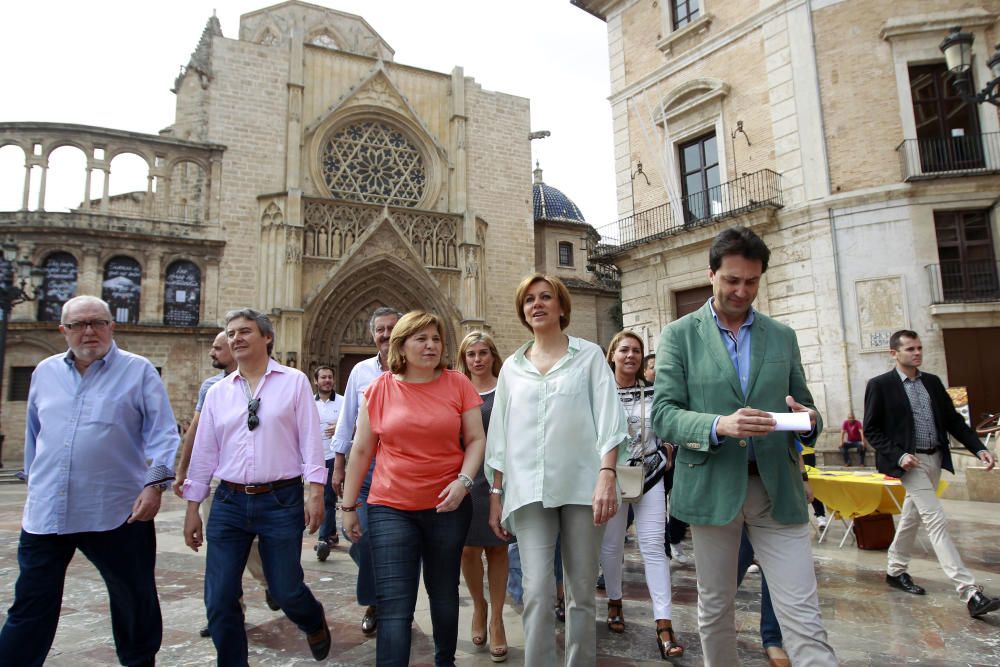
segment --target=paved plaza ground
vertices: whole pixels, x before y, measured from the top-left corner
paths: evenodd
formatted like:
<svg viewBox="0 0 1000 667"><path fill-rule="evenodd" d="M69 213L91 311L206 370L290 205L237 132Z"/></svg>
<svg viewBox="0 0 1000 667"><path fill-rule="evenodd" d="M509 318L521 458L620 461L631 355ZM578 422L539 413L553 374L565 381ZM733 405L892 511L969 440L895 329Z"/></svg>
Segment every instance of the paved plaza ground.
<svg viewBox="0 0 1000 667"><path fill-rule="evenodd" d="M909 665L981 667L1000 665L1000 612L983 620L971 619L928 550L925 537L910 570L915 580L927 588L927 596L917 597L887 588L884 582L885 551L860 551L851 544L837 547L844 528L836 526L825 544L813 546L824 624L843 665L852 667ZM183 503L168 493L158 519L158 582L165 628L158 664L168 667L215 664L212 642L197 635L205 620L202 598L204 555L187 550L181 536ZM94 567L79 554L70 566L61 622L47 665L54 667L85 667L116 664L105 588ZM361 610L354 604L355 567L341 545L324 564L317 561L309 538L304 542L302 559L307 581L325 606L334 641L329 665L374 665L375 639L366 638L359 629ZM642 567L633 539L626 550L625 615L628 627L624 635L610 635L604 623L605 598L598 590L598 666L663 665L658 656ZM1000 542L997 527L1000 505L948 500L946 504L952 531L966 562L989 592L1000 595ZM303 637L291 623L265 606L262 589L248 576L244 579L251 666L296 666L313 664ZM22 484L0 485L0 623L10 604L17 571L16 548L25 488ZM673 569L674 623L688 652L674 665L702 665L696 627L696 591L693 565ZM756 630L759 619L759 577L750 574L738 598L739 649L743 666L765 666ZM462 585L461 618L457 665L492 665L485 649L476 650L468 636L472 605ZM413 664L432 665L433 648L427 601L419 599L414 626ZM509 606L505 613L510 652L509 665L522 663L523 636L520 615Z"/></svg>

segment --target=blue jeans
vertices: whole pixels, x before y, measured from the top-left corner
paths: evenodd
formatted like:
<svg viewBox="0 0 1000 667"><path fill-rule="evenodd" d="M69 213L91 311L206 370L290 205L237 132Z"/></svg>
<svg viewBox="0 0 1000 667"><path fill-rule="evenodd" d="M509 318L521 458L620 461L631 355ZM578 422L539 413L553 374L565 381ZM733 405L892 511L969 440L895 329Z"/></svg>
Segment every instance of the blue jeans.
<svg viewBox="0 0 1000 667"><path fill-rule="evenodd" d="M209 630L216 648L219 667L246 666L248 652L243 613L240 604L242 593L242 576L254 536L258 537L260 555L269 593L288 618L307 634L315 633L324 627L324 610L305 583L301 564L304 517L303 488L299 483L262 494L252 495L234 491L221 483L216 490L206 530L207 548L205 583L205 597Z"/></svg>
<svg viewBox="0 0 1000 667"><path fill-rule="evenodd" d="M324 509L325 507L324 519L319 530L318 541L324 541L337 533L336 521L337 495L332 486L332 474L334 463L334 459L330 459L325 462L327 470L327 475L324 490Z"/></svg>
<svg viewBox="0 0 1000 667"><path fill-rule="evenodd" d="M77 549L96 566L108 589L113 633L119 662L124 665L140 665L153 660L161 645L162 620L154 578L156 550L155 530L153 520L122 525L110 531L64 534L31 534L22 530L18 547L19 576L15 585L14 600L0 635L0 664L10 667L34 667L43 665L55 637L62 601L66 570Z"/></svg>
<svg viewBox="0 0 1000 667"><path fill-rule="evenodd" d="M411 629L417 597L420 573L422 564L425 589L429 599L435 649L435 667L454 666L459 620L459 578L461 558L472 515L472 500L467 496L455 511L439 513L435 510L405 511L381 505L369 506L369 530L375 566L379 622L376 652L377 665L381 667L406 667L410 662Z"/></svg>
<svg viewBox="0 0 1000 667"><path fill-rule="evenodd" d="M351 543L348 553L359 569L356 587L356 595L359 606L376 606L376 593L374 567L368 530L368 508L367 501L375 465L374 457L360 489L358 499L359 506L357 510L359 523L362 530L361 538L356 542Z"/></svg>
<svg viewBox="0 0 1000 667"><path fill-rule="evenodd" d="M855 450L857 451L859 460L859 466L864 466L865 453L864 444L860 441L847 441L842 446L842 454L845 466L850 466L850 451Z"/></svg>
<svg viewBox="0 0 1000 667"><path fill-rule="evenodd" d="M761 601L760 624L759 630L763 647L766 648L774 646L781 647L784 643L779 623L774 612L766 580L761 570ZM740 544L737 577L737 585L741 584L747 570L754 558L754 552L753 547L749 540L747 531L744 525Z"/></svg>

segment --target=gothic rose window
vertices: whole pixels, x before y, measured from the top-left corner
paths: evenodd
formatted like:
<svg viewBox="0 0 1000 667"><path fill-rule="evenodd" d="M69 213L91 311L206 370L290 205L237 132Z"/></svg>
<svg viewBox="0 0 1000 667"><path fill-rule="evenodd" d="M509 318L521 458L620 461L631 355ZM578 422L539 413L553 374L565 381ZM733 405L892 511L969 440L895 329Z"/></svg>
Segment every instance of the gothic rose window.
<svg viewBox="0 0 1000 667"><path fill-rule="evenodd" d="M339 129L327 140L322 149L321 164L323 178L333 197L343 200L408 207L415 207L422 199L426 186L425 164L420 151L398 130L385 123L376 121L363 121Z"/></svg>

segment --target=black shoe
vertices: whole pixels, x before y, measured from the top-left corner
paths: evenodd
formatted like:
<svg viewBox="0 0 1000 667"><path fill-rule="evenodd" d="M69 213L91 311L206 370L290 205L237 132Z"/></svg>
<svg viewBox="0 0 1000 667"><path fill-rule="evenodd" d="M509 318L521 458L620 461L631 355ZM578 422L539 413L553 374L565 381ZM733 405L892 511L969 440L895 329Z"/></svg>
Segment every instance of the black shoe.
<svg viewBox="0 0 1000 667"><path fill-rule="evenodd" d="M313 657L317 661L325 660L329 654L332 642L329 627L324 615L322 628L315 633L307 635L307 641Z"/></svg>
<svg viewBox="0 0 1000 667"><path fill-rule="evenodd" d="M605 590L606 587L604 575L602 572L598 577L596 581L596 589L601 590Z"/></svg>
<svg viewBox="0 0 1000 667"><path fill-rule="evenodd" d="M377 610L376 606L372 605L367 607L367 608L361 622L361 628L363 633L367 636L371 636L376 633L378 623Z"/></svg>
<svg viewBox="0 0 1000 667"><path fill-rule="evenodd" d="M265 589L265 600L268 607L273 611L280 611L280 606L272 597L267 589Z"/></svg>
<svg viewBox="0 0 1000 667"><path fill-rule="evenodd" d="M897 576L886 575L886 580L887 584L893 587L915 595L925 595L925 589L915 584L908 573L904 572Z"/></svg>
<svg viewBox="0 0 1000 667"><path fill-rule="evenodd" d="M330 545L325 539L320 541L315 545L314 550L316 551L317 557L320 562L326 562L331 550Z"/></svg>
<svg viewBox="0 0 1000 667"><path fill-rule="evenodd" d="M980 616L1000 609L1000 598L990 598L977 590L967 603L967 607L970 615L975 618Z"/></svg>
<svg viewBox="0 0 1000 667"><path fill-rule="evenodd" d="M199 636L203 638L207 638L210 637L210 632L208 626L204 626L199 632Z"/></svg>

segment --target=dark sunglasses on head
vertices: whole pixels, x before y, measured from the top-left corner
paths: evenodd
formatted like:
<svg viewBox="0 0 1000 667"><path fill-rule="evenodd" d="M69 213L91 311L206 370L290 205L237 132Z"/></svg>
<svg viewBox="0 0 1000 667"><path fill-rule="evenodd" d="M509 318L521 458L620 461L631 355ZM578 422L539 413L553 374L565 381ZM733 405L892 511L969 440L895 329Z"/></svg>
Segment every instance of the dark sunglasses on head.
<svg viewBox="0 0 1000 667"><path fill-rule="evenodd" d="M257 415L257 411L260 406L260 398L253 398L248 403L248 411L247 426L248 430L253 431L260 424L260 420Z"/></svg>

